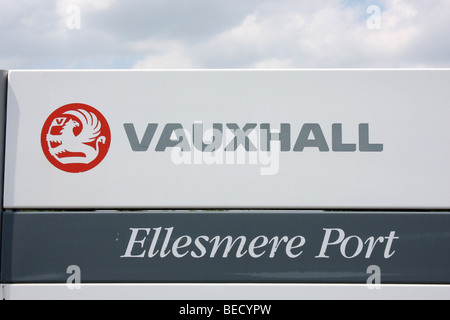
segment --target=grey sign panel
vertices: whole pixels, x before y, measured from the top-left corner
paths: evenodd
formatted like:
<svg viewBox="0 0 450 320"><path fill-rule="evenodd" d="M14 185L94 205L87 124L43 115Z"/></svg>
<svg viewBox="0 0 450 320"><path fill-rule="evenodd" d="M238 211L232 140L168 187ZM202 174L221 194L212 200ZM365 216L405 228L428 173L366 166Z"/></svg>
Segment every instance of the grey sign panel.
<svg viewBox="0 0 450 320"><path fill-rule="evenodd" d="M450 213L373 213L262 211L245 213L217 212L178 212L50 213L19 213L5 212L4 217L3 268L2 283L65 283L77 272L81 283L246 283L367 283L371 276L385 284L450 284Z"/></svg>

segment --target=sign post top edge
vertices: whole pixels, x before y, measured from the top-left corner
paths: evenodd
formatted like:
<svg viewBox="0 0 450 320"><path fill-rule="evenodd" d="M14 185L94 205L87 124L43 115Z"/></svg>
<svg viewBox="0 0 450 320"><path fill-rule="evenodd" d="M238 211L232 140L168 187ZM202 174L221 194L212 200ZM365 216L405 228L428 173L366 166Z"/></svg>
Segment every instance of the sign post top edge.
<svg viewBox="0 0 450 320"><path fill-rule="evenodd" d="M240 68L234 68L226 69L214 68L208 69L194 68L192 69L18 69L6 71L5 72L15 73L28 72L47 72L51 73L68 72L84 73L85 72L100 72L111 73L116 72L125 73L129 72L133 73L146 72L204 72L256 72L254 73L263 72L359 72L363 71L376 72L383 72L390 71L394 72L417 71L450 71L450 68L300 68L278 69L262 69Z"/></svg>

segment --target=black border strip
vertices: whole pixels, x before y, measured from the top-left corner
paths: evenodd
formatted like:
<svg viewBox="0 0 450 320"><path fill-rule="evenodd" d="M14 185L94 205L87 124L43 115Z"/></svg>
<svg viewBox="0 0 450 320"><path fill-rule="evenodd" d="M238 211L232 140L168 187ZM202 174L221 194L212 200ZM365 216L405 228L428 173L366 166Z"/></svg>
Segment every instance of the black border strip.
<svg viewBox="0 0 450 320"><path fill-rule="evenodd" d="M8 71L4 70L0 70L0 280L2 275L1 262L2 236L3 205L4 171L5 143L6 131L6 118L7 98L8 76Z"/></svg>

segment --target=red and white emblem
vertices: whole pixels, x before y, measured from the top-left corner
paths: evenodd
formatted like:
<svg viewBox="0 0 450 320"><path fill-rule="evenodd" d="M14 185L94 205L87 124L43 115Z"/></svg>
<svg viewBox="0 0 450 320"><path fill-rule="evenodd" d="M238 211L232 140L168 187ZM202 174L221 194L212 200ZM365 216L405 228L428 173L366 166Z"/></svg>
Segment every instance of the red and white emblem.
<svg viewBox="0 0 450 320"><path fill-rule="evenodd" d="M43 151L48 160L56 167L64 172L77 173L84 172L90 170L99 164L105 157L109 150L111 139L111 134L109 126L103 115L96 109L88 105L75 103L63 106L52 113L46 121L43 127L41 135L41 143Z"/></svg>

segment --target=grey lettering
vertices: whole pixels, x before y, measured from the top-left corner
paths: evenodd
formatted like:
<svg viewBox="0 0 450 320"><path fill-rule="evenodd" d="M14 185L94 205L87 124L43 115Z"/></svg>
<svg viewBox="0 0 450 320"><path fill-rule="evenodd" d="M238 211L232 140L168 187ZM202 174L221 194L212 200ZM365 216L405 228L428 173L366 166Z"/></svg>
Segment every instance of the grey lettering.
<svg viewBox="0 0 450 320"><path fill-rule="evenodd" d="M359 127L359 138L360 142L359 143L359 147L361 152L381 152L385 149L383 144L370 144L369 141L369 124L360 124Z"/></svg>
<svg viewBox="0 0 450 320"><path fill-rule="evenodd" d="M161 227L153 229L155 230L155 234L153 237L148 254L148 257L151 258L155 257L159 252L159 250L155 250L162 228Z"/></svg>
<svg viewBox="0 0 450 320"><path fill-rule="evenodd" d="M241 236L237 238L233 241L233 238L230 236L225 237L224 239L220 241L220 237L216 236L210 241L213 242L214 240L214 245L211 251L210 258L214 258L220 246L226 241L226 245L222 256L223 258L227 258L233 246L239 241L240 243L237 250L236 255L237 258L241 258L245 255L247 251L243 251L244 246L246 242L246 238L245 236Z"/></svg>
<svg viewBox="0 0 450 320"><path fill-rule="evenodd" d="M146 250L145 250L139 255L134 255L132 254L135 244L140 244L140 247L143 248L144 243L146 239L145 237L143 240L136 240L138 235L140 231L144 231L147 237L150 234L151 228L146 228L142 229L138 228L129 228L132 232L128 245L128 246L125 253L121 258L143 258L145 255Z"/></svg>
<svg viewBox="0 0 450 320"><path fill-rule="evenodd" d="M193 144L196 149L205 152L214 152L220 148L222 144L223 140L223 124L213 124L213 134L212 141L209 145L204 143L204 138L203 123L194 123L193 128Z"/></svg>
<svg viewBox="0 0 450 320"><path fill-rule="evenodd" d="M362 252L363 248L363 243L362 239L357 236L350 236L343 241L341 246L340 249L342 256L343 256L348 259L352 259L356 257ZM347 246L350 240L351 240L354 239L357 241L357 247L353 255L347 255Z"/></svg>
<svg viewBox="0 0 450 320"><path fill-rule="evenodd" d="M304 246L306 242L305 238L301 236L296 236L289 240L289 241L286 246L286 253L289 258L296 258L300 256L303 252L304 251L300 251L300 252L296 254L292 253L292 250L295 249L300 248ZM295 242L297 239L301 242L299 244L295 244Z"/></svg>
<svg viewBox="0 0 450 320"><path fill-rule="evenodd" d="M248 251L249 251L250 256L254 258L258 258L264 255L265 254L265 250L260 253L256 253L255 250L258 249L265 247L269 242L268 238L264 236L261 236L257 237L250 242ZM262 243L258 244L258 243L260 239Z"/></svg>
<svg viewBox="0 0 450 320"><path fill-rule="evenodd" d="M385 239L388 241L386 247L384 255L384 258L387 259L391 258L395 253L395 251L392 251L391 253L392 246L394 241L399 239L399 237L395 237L396 232L394 231L390 233L390 235Z"/></svg>
<svg viewBox="0 0 450 320"><path fill-rule="evenodd" d="M332 127L332 136L333 151L338 152L355 152L357 148L356 144L345 144L341 141L343 140L342 133L342 124L333 124Z"/></svg>
<svg viewBox="0 0 450 320"><path fill-rule="evenodd" d="M234 123L228 123L227 127L235 136L232 142L227 146L226 145L225 151L236 151L240 145L244 145L245 151L257 151L256 147L251 142L248 136L257 126L257 124L246 124L241 130L238 125Z"/></svg>
<svg viewBox="0 0 450 320"><path fill-rule="evenodd" d="M124 126L130 145L133 151L138 152L143 152L147 151L156 131L159 124L148 124L145 133L140 143L133 123L125 123Z"/></svg>
<svg viewBox="0 0 450 320"><path fill-rule="evenodd" d="M326 253L328 246L332 245L336 245L342 242L345 238L345 232L341 229L323 229L325 230L325 234L321 249L319 255L315 257L318 258L324 258L328 259L330 257L326 255ZM339 233L338 239L333 242L330 242L331 235L333 231L335 231Z"/></svg>
<svg viewBox="0 0 450 320"><path fill-rule="evenodd" d="M167 233L162 246L160 256L163 258L167 257L170 254L171 250L167 251L167 248L169 245L174 228L173 227L171 228L166 228Z"/></svg>
<svg viewBox="0 0 450 320"><path fill-rule="evenodd" d="M291 147L291 124L281 124L280 128L280 133L272 133L270 124L265 123L260 125L261 133L261 151L271 151L271 141L277 140L281 142L281 151L286 152L290 151Z"/></svg>
<svg viewBox="0 0 450 320"><path fill-rule="evenodd" d="M178 258L182 258L188 254L190 252L188 251L187 251L183 253L179 253L179 250L188 247L192 242L192 238L188 236L183 236L175 240L172 246L172 250L174 257ZM184 240L184 244L183 242Z"/></svg>
<svg viewBox="0 0 450 320"><path fill-rule="evenodd" d="M319 124L305 124L302 128L296 143L293 150L297 152L302 152L306 147L317 148L322 152L328 152L329 148L321 128ZM314 137L314 139L310 139L311 133Z"/></svg>
<svg viewBox="0 0 450 320"><path fill-rule="evenodd" d="M158 143L155 150L158 152L164 152L167 148L178 147L183 151L191 151L191 149L183 128L182 124L167 124L164 128ZM176 139L173 139L174 134L176 137Z"/></svg>
<svg viewBox="0 0 450 320"><path fill-rule="evenodd" d="M269 258L274 258L275 255L281 242L288 242L289 240L290 239L286 236L285 236L280 239L278 238L280 237L276 236L275 237L271 239L269 243L272 242L273 242L272 248L270 254Z"/></svg>
<svg viewBox="0 0 450 320"><path fill-rule="evenodd" d="M366 240L365 244L368 244L368 249L366 255L366 259L368 259L370 258L377 243L377 242L382 243L384 242L384 237L380 237L375 240L375 238L373 237L371 237Z"/></svg>
<svg viewBox="0 0 450 320"><path fill-rule="evenodd" d="M203 240L207 242L209 241L209 237L205 236L199 236L199 237L195 239L194 243L196 248L200 251L200 254L198 254L192 251L190 255L194 258L201 258L205 256L207 252L206 248L205 247L201 242L200 240Z"/></svg>

